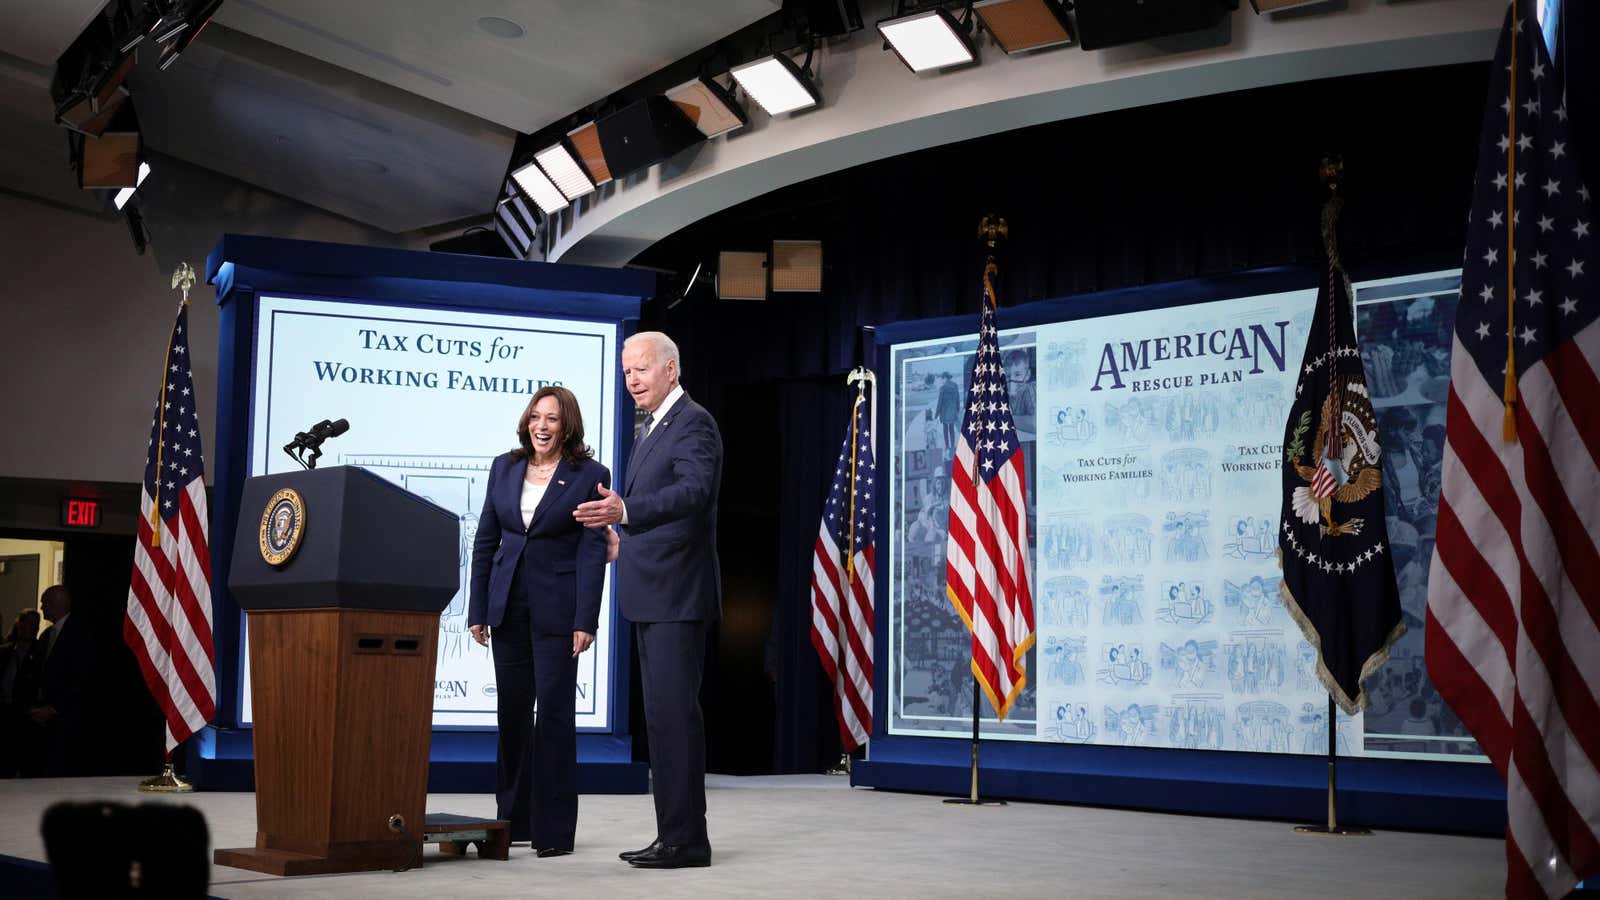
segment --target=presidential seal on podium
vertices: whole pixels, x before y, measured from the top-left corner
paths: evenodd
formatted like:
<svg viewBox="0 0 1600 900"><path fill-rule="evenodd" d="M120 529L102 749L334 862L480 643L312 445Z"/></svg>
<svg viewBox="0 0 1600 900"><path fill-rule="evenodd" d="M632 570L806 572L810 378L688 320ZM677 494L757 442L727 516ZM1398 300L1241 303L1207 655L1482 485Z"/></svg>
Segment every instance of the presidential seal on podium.
<svg viewBox="0 0 1600 900"><path fill-rule="evenodd" d="M300 545L306 525L305 505L300 494L292 488L285 488L275 493L269 500L262 515L259 533L259 546L262 557L270 565L281 566L294 556Z"/></svg>

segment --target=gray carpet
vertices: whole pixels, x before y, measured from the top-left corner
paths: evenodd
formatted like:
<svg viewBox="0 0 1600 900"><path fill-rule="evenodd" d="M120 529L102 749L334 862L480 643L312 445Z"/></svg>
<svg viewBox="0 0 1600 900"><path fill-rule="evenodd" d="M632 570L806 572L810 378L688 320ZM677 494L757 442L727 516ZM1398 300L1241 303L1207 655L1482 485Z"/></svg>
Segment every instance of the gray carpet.
<svg viewBox="0 0 1600 900"><path fill-rule="evenodd" d="M647 795L582 797L576 853L566 857L537 860L526 847L514 847L509 863L429 856L422 870L283 879L213 866L212 893L226 898L495 898L576 892L595 898L873 897L1294 898L1456 898L1501 896L1504 874L1503 842L1491 839L1391 832L1368 838L1326 838L1295 835L1285 824L1025 803L978 809L944 806L937 798L850 789L842 778L815 776L740 778L712 777L708 799L714 865L706 870L636 871L615 859L618 851L640 847L653 837L651 802ZM0 781L0 854L43 860L37 824L46 806L64 799L140 802L133 778ZM220 793L188 795L210 822L213 847L251 846L255 836L253 794ZM491 817L494 800L488 795L431 795L428 810Z"/></svg>

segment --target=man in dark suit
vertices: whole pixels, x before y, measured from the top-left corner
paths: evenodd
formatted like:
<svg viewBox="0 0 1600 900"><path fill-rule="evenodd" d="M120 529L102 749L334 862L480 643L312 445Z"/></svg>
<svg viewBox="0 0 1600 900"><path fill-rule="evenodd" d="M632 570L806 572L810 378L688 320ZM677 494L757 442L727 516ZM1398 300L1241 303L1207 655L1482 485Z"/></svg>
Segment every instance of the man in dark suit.
<svg viewBox="0 0 1600 900"><path fill-rule="evenodd" d="M723 450L718 426L708 412L682 392L677 345L660 332L640 332L627 340L622 351L623 376L637 407L647 412L628 462L620 495L601 487L601 499L579 505L573 515L590 528L621 524L624 534L617 564L617 585L622 614L635 624L657 820L657 838L646 848L621 854L621 858L638 868L674 868L710 865L711 853L705 822L705 736L699 696L706 643L712 624L720 617L721 591L716 528Z"/></svg>
<svg viewBox="0 0 1600 900"><path fill-rule="evenodd" d="M91 678L94 662L93 640L85 622L73 621L70 596L63 585L54 585L43 592L40 601L42 616L52 623L34 643L17 685L17 696L29 729L28 756L24 775L55 777L82 774L79 763L85 751L83 744L85 690Z"/></svg>

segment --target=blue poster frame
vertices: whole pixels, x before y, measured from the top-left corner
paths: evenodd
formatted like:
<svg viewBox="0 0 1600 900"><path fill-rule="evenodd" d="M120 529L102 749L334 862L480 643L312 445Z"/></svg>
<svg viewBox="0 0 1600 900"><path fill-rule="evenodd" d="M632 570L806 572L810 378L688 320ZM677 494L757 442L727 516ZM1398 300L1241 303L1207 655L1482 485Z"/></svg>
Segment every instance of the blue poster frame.
<svg viewBox="0 0 1600 900"><path fill-rule="evenodd" d="M256 316L260 295L287 296L410 308L515 314L613 324L616 347L637 329L641 305L655 294L655 276L649 272L229 234L224 234L207 258L205 277L215 288L219 312L217 420L213 457L211 544L213 622L218 693L217 716L188 746L189 774L204 789L249 789L253 784L252 730L240 720L243 616L226 589L243 485L249 473L249 425L252 406ZM579 791L643 793L648 787L647 767L632 760L632 738L628 732L631 630L613 603L610 626L616 638L610 664L610 728L579 734ZM430 752L430 791L492 791L497 733L474 726L436 726ZM614 387L614 444L617 461L627 460L633 432L621 410L629 408L621 378Z"/></svg>
<svg viewBox="0 0 1600 900"><path fill-rule="evenodd" d="M1196 814L1316 821L1326 818L1327 761L1321 756L1054 744L995 740L981 742L980 792L987 797L1090 804ZM1341 757L1338 763L1340 819L1369 826L1496 835L1505 833L1507 792L1495 768L1484 763ZM1110 315L1316 288L1323 274L1321 268L1290 266L1043 300L999 309L999 327L1011 329ZM874 723L866 757L851 765L852 786L964 796L970 790L971 738L889 735L889 664L875 666ZM890 385L890 346L913 341L975 336L976 314L878 325L867 349L867 365ZM1460 262L1446 258L1411 258L1351 269L1356 282L1452 268ZM889 661L889 578L876 581L874 627L875 659ZM893 423L892 403L879 403L876 428L888 435ZM878 520L891 522L888 491L878 496Z"/></svg>

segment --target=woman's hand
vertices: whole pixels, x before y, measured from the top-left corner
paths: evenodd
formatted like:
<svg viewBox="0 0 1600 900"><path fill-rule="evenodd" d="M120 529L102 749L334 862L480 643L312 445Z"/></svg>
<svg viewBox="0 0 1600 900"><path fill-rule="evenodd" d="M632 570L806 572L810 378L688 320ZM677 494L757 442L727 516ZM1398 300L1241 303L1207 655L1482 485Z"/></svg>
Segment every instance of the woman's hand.
<svg viewBox="0 0 1600 900"><path fill-rule="evenodd" d="M592 633L574 630L573 635L573 657L576 658L591 647L595 639L595 635Z"/></svg>
<svg viewBox="0 0 1600 900"><path fill-rule="evenodd" d="M469 626L469 631L473 639L481 646L488 646L490 634L488 626L481 624Z"/></svg>
<svg viewBox="0 0 1600 900"><path fill-rule="evenodd" d="M606 563L614 562L618 558L620 551L620 537L615 529L608 527L605 530L606 534L607 550Z"/></svg>

